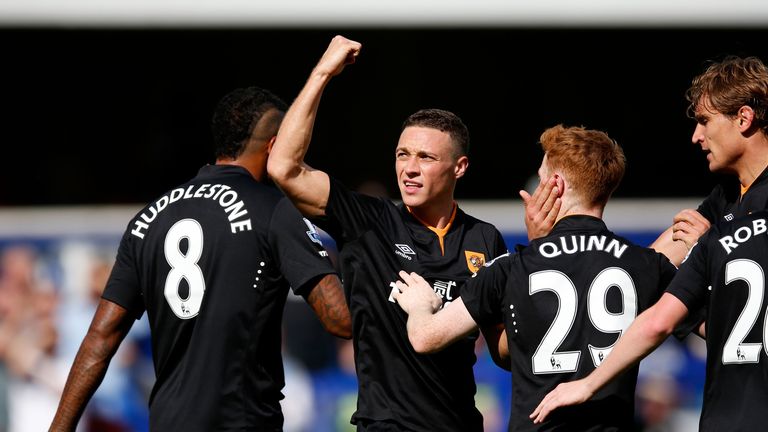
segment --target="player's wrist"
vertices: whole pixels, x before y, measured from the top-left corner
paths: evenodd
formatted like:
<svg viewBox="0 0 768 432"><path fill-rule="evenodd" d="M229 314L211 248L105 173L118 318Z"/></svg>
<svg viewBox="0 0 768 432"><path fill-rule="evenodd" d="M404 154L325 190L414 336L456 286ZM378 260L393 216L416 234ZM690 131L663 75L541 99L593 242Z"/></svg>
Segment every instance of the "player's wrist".
<svg viewBox="0 0 768 432"><path fill-rule="evenodd" d="M315 67L310 75L310 81L314 81L320 84L324 84L328 82L334 76L333 71L326 70L319 65Z"/></svg>

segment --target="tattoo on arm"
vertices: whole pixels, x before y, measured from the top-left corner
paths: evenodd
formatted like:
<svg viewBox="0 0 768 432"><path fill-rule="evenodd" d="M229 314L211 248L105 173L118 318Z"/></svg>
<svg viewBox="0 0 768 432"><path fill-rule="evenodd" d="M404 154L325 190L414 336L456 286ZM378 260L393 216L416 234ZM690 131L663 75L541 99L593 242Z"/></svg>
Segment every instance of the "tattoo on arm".
<svg viewBox="0 0 768 432"><path fill-rule="evenodd" d="M328 274L321 278L318 282L305 297L307 302L318 316L324 327L328 332L336 336L346 339L351 338L351 318L349 310L339 278L334 274Z"/></svg>

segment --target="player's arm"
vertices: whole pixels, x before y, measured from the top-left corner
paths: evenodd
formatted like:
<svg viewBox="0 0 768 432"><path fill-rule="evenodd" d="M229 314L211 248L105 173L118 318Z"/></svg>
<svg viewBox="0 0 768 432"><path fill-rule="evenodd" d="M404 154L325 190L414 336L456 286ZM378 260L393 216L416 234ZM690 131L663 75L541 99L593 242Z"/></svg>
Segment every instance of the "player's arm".
<svg viewBox="0 0 768 432"><path fill-rule="evenodd" d="M340 280L335 274L327 274L320 278L318 282L304 297L307 302L318 317L326 331L338 337L345 339L350 339L352 335L351 315L345 298Z"/></svg>
<svg viewBox="0 0 768 432"><path fill-rule="evenodd" d="M695 245L698 240L710 227L710 222L696 210L692 209L685 209L676 214L673 220L673 225L666 230L652 243L650 247L666 256L674 265L679 267L690 249Z"/></svg>
<svg viewBox="0 0 768 432"><path fill-rule="evenodd" d="M486 326L480 327L488 349L494 363L498 366L509 371L511 370L511 359L509 353L507 337L503 322L493 326Z"/></svg>
<svg viewBox="0 0 768 432"><path fill-rule="evenodd" d="M706 321L702 321L698 326L695 333L703 339L706 339Z"/></svg>
<svg viewBox="0 0 768 432"><path fill-rule="evenodd" d="M623 335L619 339L616 345L603 363L585 378L575 381L560 384L553 390L546 395L530 416L534 423L542 423L553 409L565 406L579 404L589 400L592 396L609 382L644 358L663 342L671 333L676 325L686 316L688 311L686 307L678 298L666 292L656 304L638 316Z"/></svg>
<svg viewBox="0 0 768 432"><path fill-rule="evenodd" d="M133 324L134 318L126 309L108 300L101 299L89 329L78 351L66 382L57 411L49 431L74 431L81 416L88 402L103 379L111 359Z"/></svg>
<svg viewBox="0 0 768 432"><path fill-rule="evenodd" d="M519 190L519 195L523 200L525 211L525 223L529 240L546 236L550 232L556 221L562 202L561 198L563 187L563 180L559 175L554 175L545 181L540 182L533 195L524 190Z"/></svg>
<svg viewBox="0 0 768 432"><path fill-rule="evenodd" d="M330 182L327 173L309 167L304 161L311 138L314 124L322 93L332 77L340 73L347 64L353 63L361 48L361 44L336 35L324 54L311 73L304 87L289 109L284 118L268 159L268 173L273 180L294 203L301 213L308 216L320 216L324 215L330 189Z"/></svg>
<svg viewBox="0 0 768 432"><path fill-rule="evenodd" d="M400 271L399 274L403 281L396 281L397 290L393 293L393 297L404 311L408 314L407 328L409 339L415 351L421 353L431 353L439 351L454 342L465 337L479 328L469 313L460 297L441 309L442 301L426 280L417 274Z"/></svg>

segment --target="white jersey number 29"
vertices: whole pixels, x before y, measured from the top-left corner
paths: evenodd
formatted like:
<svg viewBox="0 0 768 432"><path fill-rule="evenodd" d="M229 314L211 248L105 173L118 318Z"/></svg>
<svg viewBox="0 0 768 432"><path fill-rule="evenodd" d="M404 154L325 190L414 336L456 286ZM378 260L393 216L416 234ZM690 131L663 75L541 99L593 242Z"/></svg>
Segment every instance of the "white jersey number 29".
<svg viewBox="0 0 768 432"><path fill-rule="evenodd" d="M199 313L205 290L205 280L201 268L197 265L203 250L203 229L195 219L184 219L177 222L171 227L166 235L164 246L165 257L171 268L166 279L164 291L165 298L174 314L182 319L189 319L194 317ZM182 280L186 280L188 287L188 295L184 298L180 295L179 290ZM186 253L181 252L181 241L187 239Z"/></svg>
<svg viewBox="0 0 768 432"><path fill-rule="evenodd" d="M582 350L563 352L557 351L571 330L576 316L578 304L578 295L575 285L566 274L554 270L549 270L530 274L529 294L533 295L542 291L550 291L556 294L558 301L558 310L556 316L532 357L533 374L571 373L577 370ZM592 282L587 295L587 309L590 320L594 327L604 333L623 333L635 318L637 313L637 295L633 280L625 270L617 267L611 267L600 272ZM606 294L611 287L617 287L621 293L623 307L620 313L609 312L606 302ZM588 344L588 349L595 367L599 366L614 346L598 347Z"/></svg>

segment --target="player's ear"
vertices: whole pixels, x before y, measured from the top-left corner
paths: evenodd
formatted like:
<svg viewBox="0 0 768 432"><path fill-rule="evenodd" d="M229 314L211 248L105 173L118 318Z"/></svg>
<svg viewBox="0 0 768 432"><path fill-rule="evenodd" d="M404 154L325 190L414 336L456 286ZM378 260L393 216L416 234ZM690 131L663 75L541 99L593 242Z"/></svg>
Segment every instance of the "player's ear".
<svg viewBox="0 0 768 432"><path fill-rule="evenodd" d="M747 105L743 105L739 110L737 114L737 119L740 132L744 132L750 128L752 123L754 119L754 112L753 108Z"/></svg>
<svg viewBox="0 0 768 432"><path fill-rule="evenodd" d="M266 153L269 154L270 154L273 146L276 140L276 136L272 136L266 143Z"/></svg>
<svg viewBox="0 0 768 432"><path fill-rule="evenodd" d="M561 172L556 172L552 175L555 177L557 186L558 188L558 197L562 197L567 189L569 185L566 178L565 177Z"/></svg>
<svg viewBox="0 0 768 432"><path fill-rule="evenodd" d="M468 167L468 157L466 156L462 156L457 159L455 166L454 165L455 176L457 179L463 176L465 173Z"/></svg>

